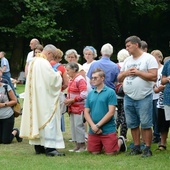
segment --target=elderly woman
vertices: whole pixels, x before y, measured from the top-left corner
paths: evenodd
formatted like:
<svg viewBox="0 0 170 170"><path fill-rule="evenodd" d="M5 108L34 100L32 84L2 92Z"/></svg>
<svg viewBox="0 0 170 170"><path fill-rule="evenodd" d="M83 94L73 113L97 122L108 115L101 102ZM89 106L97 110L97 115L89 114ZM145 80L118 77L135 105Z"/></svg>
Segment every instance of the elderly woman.
<svg viewBox="0 0 170 170"><path fill-rule="evenodd" d="M68 76L69 74L70 80L68 86L68 90L67 97L65 101L65 105L68 106L68 111L70 115L70 122L71 126L72 140L76 143L76 147L73 149L68 151L73 152L78 152L85 151L85 129L83 121L84 117L84 113L83 115L84 109L84 100L86 99L87 95L87 86L85 78L81 75L80 75L78 71L79 69L78 64L71 62L72 63L68 63L66 67L67 71Z"/></svg>
<svg viewBox="0 0 170 170"><path fill-rule="evenodd" d="M68 50L67 50L65 54L65 59L68 63L72 62L77 63L79 68L78 70L79 74L83 76L86 80L87 84L87 89L89 93L91 90L90 79L86 76L87 72L86 72L84 67L80 64L78 62L80 56L77 52L76 50L72 49ZM85 135L85 139L86 141L88 137L87 130L87 125L85 121L85 130L86 128L85 132L86 131Z"/></svg>
<svg viewBox="0 0 170 170"><path fill-rule="evenodd" d="M120 126L120 135L124 137L126 140L127 138L127 129L128 129L127 127L125 115L124 111L123 102L123 96L120 96L118 93L117 95L117 99L118 103L117 108L118 109L117 112L117 116L116 120L117 130L118 130ZM125 49L123 49L119 51L117 55L117 57L118 63L117 63L120 69L121 69L122 65L123 66L124 61L128 56L129 58L129 52ZM116 87L118 87L117 85Z"/></svg>
<svg viewBox="0 0 170 170"><path fill-rule="evenodd" d="M161 139L160 136L160 134L158 128L158 110L157 105L159 97L159 93L155 93L155 91L153 94L153 110L152 114L153 118L152 116L153 122L153 138L152 142L155 143L159 143ZM154 50L150 53L156 58L158 65L157 80L154 86L154 90L157 88L158 88L158 84L160 84L160 81L162 77L162 73L163 65L162 66L163 55L161 51L159 50Z"/></svg>
<svg viewBox="0 0 170 170"><path fill-rule="evenodd" d="M65 55L65 59L68 63L73 62L78 64L79 69L78 70L79 74L80 74L84 77L86 77L86 72L84 70L82 65L78 63L78 61L80 56L75 49L70 49L66 51Z"/></svg>
<svg viewBox="0 0 170 170"><path fill-rule="evenodd" d="M11 107L15 105L17 103L17 99L13 91L9 85L1 82L1 80L0 82L0 143L6 144L10 144L15 136L18 142L20 142L22 141L22 138L19 137L19 130L15 128L14 130L14 113L12 108ZM0 68L0 80L2 79L2 68ZM3 86L7 86L7 94L5 88L5 87Z"/></svg>
<svg viewBox="0 0 170 170"><path fill-rule="evenodd" d="M153 50L151 53L156 59L158 63L158 73L157 77L158 77L155 85L154 86L154 94L158 94L159 95L158 97L157 106L155 107L158 107L153 109L153 110L158 109L157 111L153 112L153 120L154 121L153 124L154 126L157 125L158 134L159 132L160 134L160 141L158 144L158 148L155 150L159 150L161 151L166 150L167 141L170 124L170 120L166 120L165 111L165 106L163 102L164 100L164 95L169 94L167 93L165 94L164 89L166 85L163 85L161 81L162 79L162 75L163 71L162 71L164 67L161 63L162 63L163 55L161 51L159 50ZM156 137L154 137L152 142L157 142L156 139ZM164 64L165 64L167 59L168 58L164 59ZM154 136L155 134L156 131L154 131ZM154 127L154 130L157 128L155 127ZM156 119L154 119L154 118L158 118Z"/></svg>
<svg viewBox="0 0 170 170"><path fill-rule="evenodd" d="M83 64L83 67L86 73L86 75L92 63L96 61L94 60L97 56L97 52L95 48L91 46L86 46L83 50L84 57L86 61L87 62Z"/></svg>
<svg viewBox="0 0 170 170"><path fill-rule="evenodd" d="M118 65L120 69L123 65L125 59L130 56L128 51L125 49L123 49L119 51L117 55Z"/></svg>

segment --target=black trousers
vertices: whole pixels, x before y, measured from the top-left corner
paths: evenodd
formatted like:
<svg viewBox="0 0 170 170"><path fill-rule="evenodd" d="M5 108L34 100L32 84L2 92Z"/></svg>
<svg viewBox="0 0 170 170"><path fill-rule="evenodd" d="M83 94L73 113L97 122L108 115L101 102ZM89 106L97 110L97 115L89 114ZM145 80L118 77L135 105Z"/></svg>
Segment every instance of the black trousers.
<svg viewBox="0 0 170 170"><path fill-rule="evenodd" d="M170 125L170 121L166 121L165 116L165 114L164 109L158 108L158 131L161 133L165 132L169 132Z"/></svg>
<svg viewBox="0 0 170 170"><path fill-rule="evenodd" d="M116 122L117 126L117 130L120 126L120 135L123 136L125 137L123 138L127 138L127 129L128 131L125 115L124 110L123 99L119 99L117 100L118 102L117 109L118 107L117 116Z"/></svg>
<svg viewBox="0 0 170 170"><path fill-rule="evenodd" d="M12 133L14 126L14 115L11 116L11 117L4 119L0 119L0 143L6 144L10 144L12 141L14 137L14 135Z"/></svg>
<svg viewBox="0 0 170 170"><path fill-rule="evenodd" d="M37 154L43 153L47 153L46 154L55 150L57 149L53 148L46 148L45 150L44 146L38 145L34 145L34 148Z"/></svg>

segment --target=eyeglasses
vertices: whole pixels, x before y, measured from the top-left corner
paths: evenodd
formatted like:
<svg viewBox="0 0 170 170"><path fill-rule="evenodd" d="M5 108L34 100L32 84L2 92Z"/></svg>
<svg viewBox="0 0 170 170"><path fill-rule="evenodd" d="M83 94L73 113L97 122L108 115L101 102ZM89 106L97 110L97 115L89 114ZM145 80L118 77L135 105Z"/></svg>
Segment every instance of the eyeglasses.
<svg viewBox="0 0 170 170"><path fill-rule="evenodd" d="M99 78L97 77L92 77L91 80L97 80Z"/></svg>

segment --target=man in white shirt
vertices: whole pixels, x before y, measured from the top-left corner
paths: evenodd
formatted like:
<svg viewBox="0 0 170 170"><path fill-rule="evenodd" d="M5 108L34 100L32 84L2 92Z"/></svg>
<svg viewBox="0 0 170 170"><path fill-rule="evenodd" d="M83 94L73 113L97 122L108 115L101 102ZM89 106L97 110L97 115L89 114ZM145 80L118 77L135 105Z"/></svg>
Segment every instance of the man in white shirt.
<svg viewBox="0 0 170 170"><path fill-rule="evenodd" d="M131 36L126 39L125 44L127 49L131 56L125 59L124 64L118 77L118 81L123 83L123 87L125 95L124 100L124 108L126 117L127 125L131 130L132 135L134 143L134 147L129 154L132 155L137 155L143 153L140 149L140 132L139 127L143 128L143 133L146 145L142 157L147 157L152 155L150 148L152 140L152 105L153 81L157 81L157 73L158 65L156 60L153 56L148 53L142 51L141 46L141 41L139 37L135 36Z"/></svg>
<svg viewBox="0 0 170 170"><path fill-rule="evenodd" d="M34 38L30 41L30 45L29 45L32 51L28 53L26 61L25 70L25 76L27 76L29 62L31 61L34 56L34 50L37 45L40 44L39 40L35 38Z"/></svg>

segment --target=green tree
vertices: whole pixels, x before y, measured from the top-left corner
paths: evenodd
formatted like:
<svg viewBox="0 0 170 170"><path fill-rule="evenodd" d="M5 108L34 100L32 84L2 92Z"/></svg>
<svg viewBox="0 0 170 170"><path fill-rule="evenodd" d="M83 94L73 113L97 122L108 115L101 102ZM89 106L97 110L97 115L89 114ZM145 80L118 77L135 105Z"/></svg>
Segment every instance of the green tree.
<svg viewBox="0 0 170 170"><path fill-rule="evenodd" d="M21 62L23 68L24 64L25 59L21 57L23 54L23 44L25 39L30 39L34 37L37 37L41 42L43 44L48 41L56 42L65 41L65 36L69 34L70 31L62 28L63 27L58 26L57 23L56 14L57 12L62 14L64 11L60 6L61 1L55 1L51 0L47 1L35 0L20 0L16 1L10 0L8 0L1 4L1 9L4 9L4 15L1 15L1 19L3 20L3 24L0 25L0 30L5 36L9 35L14 41L12 41L13 51L11 51L12 56L10 59L12 67L16 70L22 69L20 68ZM10 8L10 12L7 12L7 8L9 10Z"/></svg>
<svg viewBox="0 0 170 170"><path fill-rule="evenodd" d="M12 57L10 59L13 70L19 70L25 63L26 55L30 49L29 49L28 45L31 38L36 37L40 40L42 44L52 43L64 51L74 47L81 55L85 45L92 45L98 50L98 56L100 56L100 49L103 44L109 42L114 46L114 55L112 59L115 60L117 52L124 47L124 42L127 37L131 35L136 35L147 42L149 45L149 50L156 49L160 49L166 56L168 53L168 43L170 39L169 31L170 27L167 23L170 19L170 1L164 0L85 0L47 0L3 0L0 4L0 30L1 40L0 38L1 49L12 52L8 56L11 54Z"/></svg>

